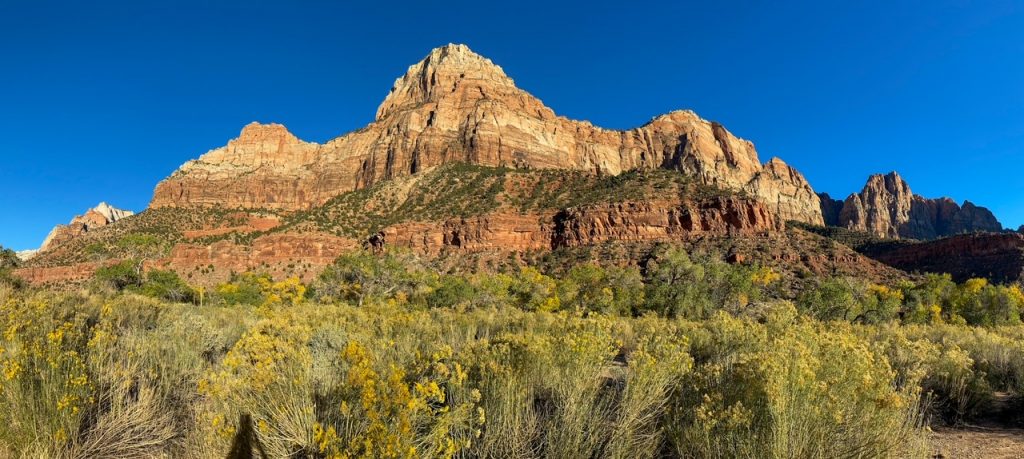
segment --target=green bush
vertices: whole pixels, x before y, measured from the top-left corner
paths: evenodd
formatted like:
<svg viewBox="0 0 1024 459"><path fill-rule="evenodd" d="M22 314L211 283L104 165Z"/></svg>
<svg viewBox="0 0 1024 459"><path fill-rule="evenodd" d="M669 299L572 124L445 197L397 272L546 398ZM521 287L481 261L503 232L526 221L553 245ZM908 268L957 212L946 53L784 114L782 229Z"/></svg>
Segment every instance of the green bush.
<svg viewBox="0 0 1024 459"><path fill-rule="evenodd" d="M656 255L647 263L645 276L646 300L642 308L667 317L677 317L695 320L704 319L723 309L737 311L762 297L762 287L755 284L756 270L751 267L732 265L707 257L694 262L683 249L672 247Z"/></svg>
<svg viewBox="0 0 1024 459"><path fill-rule="evenodd" d="M143 275L137 268L134 262L130 261L123 261L119 263L102 267L97 270L94 276L95 280L104 285L117 290L124 290L129 288L142 286L143 280Z"/></svg>
<svg viewBox="0 0 1024 459"><path fill-rule="evenodd" d="M174 302L194 302L197 296L196 291L179 277L178 274L172 271L158 270L152 270L146 273L146 279L140 289L141 293L154 298L163 299Z"/></svg>
<svg viewBox="0 0 1024 459"><path fill-rule="evenodd" d="M392 298L399 295L405 298L418 297L426 293L423 288L428 282L433 283L434 274L423 269L418 260L410 254L401 252L388 252L378 255L365 251L354 251L341 256L321 273L314 289L321 299L330 301L335 300L354 302L361 305L369 298Z"/></svg>

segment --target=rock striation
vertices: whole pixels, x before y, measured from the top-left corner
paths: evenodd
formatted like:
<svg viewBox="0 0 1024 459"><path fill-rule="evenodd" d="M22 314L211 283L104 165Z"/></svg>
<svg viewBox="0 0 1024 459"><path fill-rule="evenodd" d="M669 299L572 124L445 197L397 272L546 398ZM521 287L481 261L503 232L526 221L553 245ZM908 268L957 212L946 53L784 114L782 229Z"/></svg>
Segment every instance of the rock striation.
<svg viewBox="0 0 1024 459"><path fill-rule="evenodd" d="M387 227L370 239L369 245L375 248L399 247L423 254L434 255L455 251L506 251L519 252L587 246L613 241L624 242L657 242L680 241L704 237L757 236L781 230L781 222L768 206L754 199L735 197L715 197L696 200L667 199L656 201L612 203L571 208L545 213L500 212L467 218L454 218L439 222L409 222Z"/></svg>
<svg viewBox="0 0 1024 459"><path fill-rule="evenodd" d="M1002 226L989 210L966 201L961 206L949 198L927 199L913 193L905 180L895 172L884 175L872 175L860 193L851 194L845 201L837 201L825 194L820 195L822 213L826 224L868 233L880 238L895 239L905 238L928 240L951 235L978 232L1002 232Z"/></svg>
<svg viewBox="0 0 1024 459"><path fill-rule="evenodd" d="M56 226L49 234L38 251L32 254L32 257L39 253L43 253L95 229L115 223L120 220L134 215L134 212L116 208L104 202L102 202L82 215L74 217L69 224Z"/></svg>
<svg viewBox="0 0 1024 459"><path fill-rule="evenodd" d="M322 144L303 142L280 125L252 123L236 139L189 162L157 186L150 207L222 206L228 208L260 208L290 211L312 208L339 194L367 187L381 181L409 175L452 162L534 169L565 169L615 175L627 170L668 168L697 178L703 183L747 193L766 204L781 219L822 225L820 199L800 173L777 158L762 164L752 143L734 136L719 124L703 120L691 111L678 111L658 116L643 126L625 131L604 129L556 115L537 98L518 88L500 67L461 44L439 47L397 79L369 126Z"/></svg>

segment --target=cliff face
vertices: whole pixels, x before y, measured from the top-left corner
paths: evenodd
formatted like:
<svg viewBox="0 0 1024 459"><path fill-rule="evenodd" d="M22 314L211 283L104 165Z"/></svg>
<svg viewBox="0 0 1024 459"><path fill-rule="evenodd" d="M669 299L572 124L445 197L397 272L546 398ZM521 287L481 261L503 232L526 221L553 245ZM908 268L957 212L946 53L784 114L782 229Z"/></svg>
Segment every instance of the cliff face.
<svg viewBox="0 0 1024 459"><path fill-rule="evenodd" d="M237 139L186 164L157 186L151 207L215 206L296 210L314 207L341 193L361 189L387 179L410 175L447 163L464 162L478 165L541 169L564 169L615 175L627 170L661 168L677 170L710 185L746 192L765 203L780 219L823 224L819 199L801 174L777 158L762 165L752 144L729 133L723 126L702 119L690 111L679 111L660 116L641 127L625 131L608 130L558 116L535 97L518 88L501 68L460 44L437 48L398 79L379 108L375 120L364 128L323 144L302 142L280 125L249 124Z"/></svg>
<svg viewBox="0 0 1024 459"><path fill-rule="evenodd" d="M916 239L931 239L970 232L1002 232L1002 226L989 210L967 201L961 206L949 198L929 199L913 194L908 184L896 172L885 175L872 175L860 193L852 194L841 204L826 194L821 195L821 207L826 224L869 233L877 237L893 239L905 238Z"/></svg>
<svg viewBox="0 0 1024 459"><path fill-rule="evenodd" d="M135 214L130 211L115 208L104 202L82 215L74 217L69 224L56 226L49 234L38 251L32 254L32 256L52 249L72 239L79 237L88 232L108 225Z"/></svg>
<svg viewBox="0 0 1024 459"><path fill-rule="evenodd" d="M523 214L512 212L493 213L476 217L451 219L440 222L412 222L389 226L370 239L369 244L375 248L400 247L431 255L454 250L520 252L531 250L549 250L598 244L609 241L642 242L681 241L700 237L753 236L781 230L780 221L767 205L752 199L732 197L716 197L696 200L671 200L613 203L572 208L554 212Z"/></svg>

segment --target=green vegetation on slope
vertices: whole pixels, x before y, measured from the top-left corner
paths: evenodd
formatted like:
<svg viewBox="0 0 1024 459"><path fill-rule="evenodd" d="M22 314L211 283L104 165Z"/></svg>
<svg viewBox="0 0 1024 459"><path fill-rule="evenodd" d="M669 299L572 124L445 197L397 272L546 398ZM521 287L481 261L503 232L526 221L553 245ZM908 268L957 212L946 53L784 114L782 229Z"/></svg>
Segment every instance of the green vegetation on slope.
<svg viewBox="0 0 1024 459"><path fill-rule="evenodd" d="M632 171L616 176L598 176L575 171L547 170L523 170L487 167L457 163L440 167L416 176L383 182L368 188L340 195L312 210L295 213L287 218L286 224L272 231L307 228L361 240L390 225L413 221L439 221L451 218L467 218L501 210L521 213L551 211L580 206L657 198L685 196L695 198L719 195L722 191L695 183L677 172L662 170Z"/></svg>

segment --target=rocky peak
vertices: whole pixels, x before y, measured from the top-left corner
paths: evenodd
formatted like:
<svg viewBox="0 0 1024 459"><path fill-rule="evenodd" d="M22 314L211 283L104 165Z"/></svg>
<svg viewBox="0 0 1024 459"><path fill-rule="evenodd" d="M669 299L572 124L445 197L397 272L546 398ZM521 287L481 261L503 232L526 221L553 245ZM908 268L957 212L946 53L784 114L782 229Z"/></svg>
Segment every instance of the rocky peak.
<svg viewBox="0 0 1024 459"><path fill-rule="evenodd" d="M421 61L409 67L408 71L396 80L389 93L377 111L377 119L380 120L401 110L419 106L428 103L435 103L447 98L454 97L461 98L465 102L471 102L476 99L498 99L513 93L521 92L501 68L490 60L472 51L465 44L450 44L434 49Z"/></svg>
<svg viewBox="0 0 1024 459"><path fill-rule="evenodd" d="M909 186L896 171L885 175L877 174L871 176L860 194L854 194L848 197L840 214L840 220L847 222L847 226L857 230L870 232L881 237L898 238L900 224L909 221L909 217L913 198L913 194ZM846 205L850 205L849 212Z"/></svg>
<svg viewBox="0 0 1024 459"><path fill-rule="evenodd" d="M964 233L1001 231L1001 225L990 211L967 201L961 206L949 198L928 199L914 194L905 180L895 172L884 175L872 175L861 192L850 195L840 206L825 195L822 201L822 211L826 218L826 223L872 234L877 237L896 239L900 238L929 239Z"/></svg>
<svg viewBox="0 0 1024 459"><path fill-rule="evenodd" d="M27 261L33 258L38 254L39 250L35 249L36 250L24 250L16 252L16 256L22 261Z"/></svg>
<svg viewBox="0 0 1024 459"><path fill-rule="evenodd" d="M102 201L100 204L81 215L74 217L68 225L58 225L52 230L44 241L38 252L45 252L97 228L109 225L128 217L133 216L134 212L113 207Z"/></svg>
<svg viewBox="0 0 1024 459"><path fill-rule="evenodd" d="M263 124L254 121L249 124L244 126L238 138L231 140L228 145L238 147L252 145L268 145L273 146L301 144L302 142L297 137L287 130L285 126L275 123Z"/></svg>
<svg viewBox="0 0 1024 459"><path fill-rule="evenodd" d="M103 217L108 224L116 222L124 218L134 215L134 212L127 210L119 209L110 205L105 202L101 202L99 205L89 211L90 212L94 212Z"/></svg>

